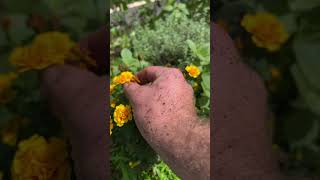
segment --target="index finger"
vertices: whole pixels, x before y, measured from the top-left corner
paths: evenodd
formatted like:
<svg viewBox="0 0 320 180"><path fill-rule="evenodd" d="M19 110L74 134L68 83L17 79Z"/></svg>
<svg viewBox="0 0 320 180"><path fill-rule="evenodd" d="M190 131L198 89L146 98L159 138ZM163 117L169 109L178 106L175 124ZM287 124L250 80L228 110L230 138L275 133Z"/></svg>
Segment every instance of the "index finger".
<svg viewBox="0 0 320 180"><path fill-rule="evenodd" d="M141 71L137 74L138 79L141 81L141 84L146 84L152 82L153 82L160 77L161 73L166 69L165 67L157 66L150 66L148 67L147 67Z"/></svg>

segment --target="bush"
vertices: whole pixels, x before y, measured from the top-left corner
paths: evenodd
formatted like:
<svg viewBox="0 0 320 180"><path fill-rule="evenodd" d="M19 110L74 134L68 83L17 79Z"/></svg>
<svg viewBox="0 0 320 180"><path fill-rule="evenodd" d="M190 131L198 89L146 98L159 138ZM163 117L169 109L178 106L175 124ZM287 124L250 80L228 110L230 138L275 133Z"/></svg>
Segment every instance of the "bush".
<svg viewBox="0 0 320 180"><path fill-rule="evenodd" d="M132 42L133 49L136 55L142 58L142 59L158 65L165 65L167 64L176 65L181 62L186 60L190 60L194 58L194 56L187 45L186 40L190 40L197 44L207 44L210 36L210 28L205 19L198 21L193 20L189 18L185 14L181 13L174 13L165 19L161 19L154 23L154 27L146 26L138 26L135 31Z"/></svg>

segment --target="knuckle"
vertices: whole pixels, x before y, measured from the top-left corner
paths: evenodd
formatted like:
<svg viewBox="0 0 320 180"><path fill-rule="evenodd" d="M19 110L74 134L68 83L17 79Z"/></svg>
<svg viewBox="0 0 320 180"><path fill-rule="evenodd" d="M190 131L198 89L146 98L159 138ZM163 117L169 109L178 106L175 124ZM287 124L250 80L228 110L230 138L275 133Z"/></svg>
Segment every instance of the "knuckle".
<svg viewBox="0 0 320 180"><path fill-rule="evenodd" d="M181 71L179 70L181 69L175 68L171 68L170 73L173 73L171 74L175 76L175 77L180 79L183 78L183 75Z"/></svg>

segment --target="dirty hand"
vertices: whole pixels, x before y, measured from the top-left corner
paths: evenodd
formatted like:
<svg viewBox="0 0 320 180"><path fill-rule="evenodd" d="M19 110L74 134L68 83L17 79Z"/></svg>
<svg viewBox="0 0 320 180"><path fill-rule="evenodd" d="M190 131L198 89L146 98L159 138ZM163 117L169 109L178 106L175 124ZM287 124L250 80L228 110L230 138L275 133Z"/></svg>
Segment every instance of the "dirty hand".
<svg viewBox="0 0 320 180"><path fill-rule="evenodd" d="M209 161L210 157L209 146L210 142L209 131L209 125L200 123L199 118L197 117L192 87L188 84L180 70L173 68L169 68L156 66L152 66L146 68L137 74L138 79L142 82L140 85L136 83L131 83L125 84L125 94L132 104L134 113L135 121L138 128L142 135L151 146L170 166L179 175L186 178L195 177L199 177L200 171L202 171L202 175L208 175L210 164ZM198 151L199 146L204 148ZM198 154L198 156L193 155Z"/></svg>
<svg viewBox="0 0 320 180"><path fill-rule="evenodd" d="M106 119L107 115L106 107L108 95L105 90L108 86L106 76L100 77L90 72L66 65L62 65L49 68L42 73L42 89L43 93L48 100L53 113L62 123L69 141L72 147L72 156L75 166L75 172L78 180L87 179L106 179L109 171L107 169L109 162L107 158L108 153L107 138L107 123ZM91 52L91 57L96 60L101 67L104 61L107 37L107 32L104 28L99 31L90 35L79 43L81 47L87 49Z"/></svg>

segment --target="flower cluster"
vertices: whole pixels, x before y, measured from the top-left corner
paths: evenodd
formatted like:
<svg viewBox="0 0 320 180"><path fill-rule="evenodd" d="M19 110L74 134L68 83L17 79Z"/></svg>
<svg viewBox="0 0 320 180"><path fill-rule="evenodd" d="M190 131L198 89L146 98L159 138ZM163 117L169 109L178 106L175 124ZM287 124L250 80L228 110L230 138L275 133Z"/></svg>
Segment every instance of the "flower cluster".
<svg viewBox="0 0 320 180"><path fill-rule="evenodd" d="M55 180L70 180L70 175L71 169L68 160L68 155L66 145L64 141L60 139L56 138L51 138L47 141L44 137L38 135L34 135L28 139L20 142L18 146L18 149L15 155L11 171L12 177L13 180L30 179Z"/></svg>
<svg viewBox="0 0 320 180"><path fill-rule="evenodd" d="M119 104L121 105L116 105L116 103L113 99L110 104L111 108L114 108L113 119L110 117L110 136L112 133L112 129L114 128L113 121L115 122L118 127L121 127L126 123L131 120L132 120L132 113L131 106L127 105ZM110 85L110 94L113 94L115 90L116 86L126 84L124 83L133 82L139 82L139 81L132 72L127 71L123 71L125 72L122 72L118 75L114 77L111 84Z"/></svg>
<svg viewBox="0 0 320 180"><path fill-rule="evenodd" d="M115 86L120 84L124 84L128 82L131 82L136 80L135 75L134 77L133 73L126 71L124 72L123 72L119 75L113 78L113 82L112 86Z"/></svg>

